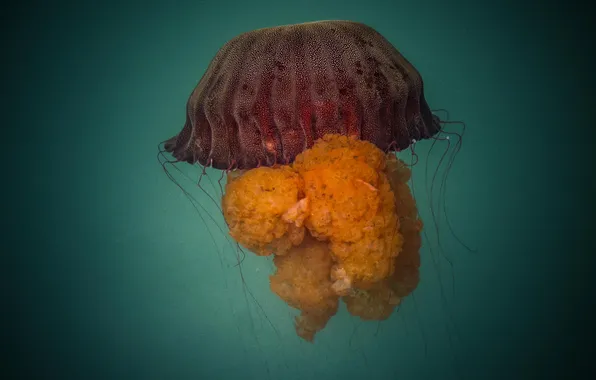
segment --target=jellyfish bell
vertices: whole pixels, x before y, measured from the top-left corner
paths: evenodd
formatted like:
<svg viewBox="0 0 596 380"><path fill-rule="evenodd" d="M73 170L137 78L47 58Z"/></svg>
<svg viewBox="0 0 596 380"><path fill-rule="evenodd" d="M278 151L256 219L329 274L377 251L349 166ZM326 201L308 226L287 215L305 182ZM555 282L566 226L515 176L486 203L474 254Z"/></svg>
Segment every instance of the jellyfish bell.
<svg viewBox="0 0 596 380"><path fill-rule="evenodd" d="M382 150L403 150L410 146L412 141L430 138L438 133L441 127L438 119L432 114L424 96L422 78L412 64L379 33L367 25L348 21L322 21L260 29L242 34L228 42L220 49L188 99L186 121L181 132L166 142L165 149L179 161L204 165L223 170L233 167L244 169L292 162L296 156L326 134L338 134L352 136L371 142Z"/></svg>
<svg viewBox="0 0 596 380"><path fill-rule="evenodd" d="M202 167L201 179L209 167L229 174L221 193L221 210L230 236L243 247L261 256L273 256L277 269L270 279L271 289L282 299L302 313L296 320L296 333L310 342L337 311L338 300L343 300L351 314L370 320L386 319L400 302L417 287L422 224L408 181L413 184L411 172L417 145L421 140L443 141L444 122L432 112L424 96L422 77L412 64L378 32L365 24L348 21L321 21L260 29L242 34L228 42L219 50L187 101L185 125L177 135L167 140L159 154L170 153L176 160L161 163L184 162ZM394 153L409 150L412 154L411 166ZM451 166L453 155L446 161Z"/></svg>

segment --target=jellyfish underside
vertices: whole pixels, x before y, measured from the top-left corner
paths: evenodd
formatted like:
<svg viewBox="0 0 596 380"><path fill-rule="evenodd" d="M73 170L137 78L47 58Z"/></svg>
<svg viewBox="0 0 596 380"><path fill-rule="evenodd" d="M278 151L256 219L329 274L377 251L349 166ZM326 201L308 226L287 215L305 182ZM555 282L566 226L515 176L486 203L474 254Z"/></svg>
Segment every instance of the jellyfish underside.
<svg viewBox="0 0 596 380"><path fill-rule="evenodd" d="M407 184L411 171L393 154L386 154L370 142L339 135L327 135L315 142L314 146L300 154L291 165L281 165L230 172L222 201L222 209L231 237L244 247L260 256L274 255L275 273L270 276L270 289L290 306L301 311L295 322L296 332L303 339L312 342L317 332L323 329L337 310L341 297L350 313L365 320L382 320L388 318L401 300L413 291L418 284L422 222L419 218L414 200Z"/></svg>

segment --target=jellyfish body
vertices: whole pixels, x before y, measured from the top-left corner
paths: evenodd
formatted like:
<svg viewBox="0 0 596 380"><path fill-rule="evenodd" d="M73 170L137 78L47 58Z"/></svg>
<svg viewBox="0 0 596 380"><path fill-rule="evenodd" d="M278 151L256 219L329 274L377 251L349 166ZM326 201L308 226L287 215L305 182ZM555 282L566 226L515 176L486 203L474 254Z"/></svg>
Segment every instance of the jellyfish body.
<svg viewBox="0 0 596 380"><path fill-rule="evenodd" d="M423 227L409 185L410 169L390 151L404 150L417 141L433 137L442 130L439 118L433 115L424 97L423 82L419 73L385 38L369 26L351 21L321 21L261 29L242 34L225 44L215 56L187 102L185 123L181 132L165 142L165 149L179 161L228 171L228 178L220 207L231 237L241 246L261 256L273 255L277 270L270 278L271 290L289 305L302 311L296 322L296 333L310 342L337 311L339 300L343 300L351 314L367 320L387 319L395 308L418 284L420 233Z"/></svg>
<svg viewBox="0 0 596 380"><path fill-rule="evenodd" d="M367 25L348 21L320 21L307 23L260 29L242 34L226 43L218 52L188 99L185 124L181 132L167 141L164 148L178 160L219 169L239 168L243 169L292 163L297 155L312 146L316 140L327 134L340 134L371 142L383 151L402 150L408 147L412 142L434 136L440 129L439 119L431 113L424 96L422 79L418 71L379 33Z"/></svg>

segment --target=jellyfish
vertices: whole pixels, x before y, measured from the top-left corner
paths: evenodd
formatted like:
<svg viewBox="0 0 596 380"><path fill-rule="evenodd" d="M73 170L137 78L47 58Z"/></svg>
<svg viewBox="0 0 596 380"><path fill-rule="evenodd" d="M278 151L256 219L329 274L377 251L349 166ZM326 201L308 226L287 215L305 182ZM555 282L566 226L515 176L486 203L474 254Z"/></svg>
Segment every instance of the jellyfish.
<svg viewBox="0 0 596 380"><path fill-rule="evenodd" d="M225 44L217 53L188 99L184 127L177 135L165 141L164 150L173 156L174 160L225 171L227 179L220 206L230 235L241 246L259 256L273 256L276 270L270 277L270 289L290 306L300 311L295 321L296 334L311 342L338 310L339 301L344 301L350 313L365 320L384 320L417 287L419 275L422 222L409 186L411 167L394 153L411 149L417 141L438 138L443 123L431 110L425 99L422 78L412 64L389 42L370 26L352 21L320 21L259 29L239 35Z"/></svg>

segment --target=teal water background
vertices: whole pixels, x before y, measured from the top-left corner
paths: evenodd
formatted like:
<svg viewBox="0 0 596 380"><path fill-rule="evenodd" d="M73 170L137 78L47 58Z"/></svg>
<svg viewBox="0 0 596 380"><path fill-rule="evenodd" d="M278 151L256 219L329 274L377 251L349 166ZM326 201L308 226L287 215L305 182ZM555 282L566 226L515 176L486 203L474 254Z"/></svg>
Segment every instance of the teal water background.
<svg viewBox="0 0 596 380"><path fill-rule="evenodd" d="M482 379L514 379L574 377L583 369L593 328L586 323L592 319L591 257L596 251L593 241L594 167L590 163L594 122L586 117L595 100L589 48L588 11L569 3L398 1L262 1L82 2L20 5L5 11L6 44L5 115L5 241L9 260L4 268L5 327L1 370L11 378L84 379ZM465 141L449 178L448 211L457 234L479 251L469 254L450 239L445 244L453 265L436 270L424 248L420 288L388 322L362 323L342 309L312 345L298 340L293 329L290 309L269 292L267 276L272 266L266 259L248 257L243 265L246 287L217 227L200 219L180 190L169 181L156 159L157 143L179 132L184 122L186 99L220 46L237 34L257 28L324 19L346 19L368 23L393 43L421 72L430 106L449 109L451 118L467 122ZM194 193L210 212L217 213L206 197Z"/></svg>

